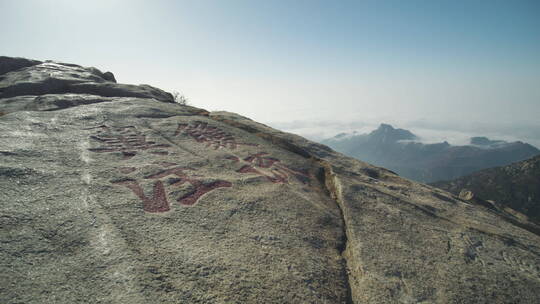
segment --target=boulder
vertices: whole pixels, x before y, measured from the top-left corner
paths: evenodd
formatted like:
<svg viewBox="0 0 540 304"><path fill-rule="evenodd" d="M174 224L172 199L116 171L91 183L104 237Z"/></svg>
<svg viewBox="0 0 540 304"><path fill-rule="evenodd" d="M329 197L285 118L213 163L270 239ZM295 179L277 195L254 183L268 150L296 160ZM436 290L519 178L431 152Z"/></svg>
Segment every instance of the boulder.
<svg viewBox="0 0 540 304"><path fill-rule="evenodd" d="M466 201L470 201L471 200L475 197L473 192L466 189L462 189L459 194L459 198Z"/></svg>
<svg viewBox="0 0 540 304"><path fill-rule="evenodd" d="M77 65L49 62L34 65L5 74L0 81L0 98L7 98L28 95L63 94L69 93L88 94L96 95L106 97L134 97L155 99L166 102L174 102L173 98L171 94L148 85L137 85L117 84L111 72L103 74L95 68L85 68Z"/></svg>

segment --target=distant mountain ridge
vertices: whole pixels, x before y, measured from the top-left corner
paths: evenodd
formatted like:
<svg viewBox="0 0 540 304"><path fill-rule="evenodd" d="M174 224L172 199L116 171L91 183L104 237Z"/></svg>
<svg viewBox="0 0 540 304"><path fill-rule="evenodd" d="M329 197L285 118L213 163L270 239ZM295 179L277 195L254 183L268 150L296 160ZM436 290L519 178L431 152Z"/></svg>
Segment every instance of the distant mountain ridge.
<svg viewBox="0 0 540 304"><path fill-rule="evenodd" d="M470 145L454 146L445 141L440 143L426 144L418 142L419 138L408 130L396 128L388 124L383 123L375 130L368 134L351 134L343 133L321 142L342 153L373 164L387 168L405 177L422 182L431 182L454 179L482 169L505 165L532 157L540 154L540 150L529 144L521 142L508 142L500 140L492 140L485 137L471 137Z"/></svg>

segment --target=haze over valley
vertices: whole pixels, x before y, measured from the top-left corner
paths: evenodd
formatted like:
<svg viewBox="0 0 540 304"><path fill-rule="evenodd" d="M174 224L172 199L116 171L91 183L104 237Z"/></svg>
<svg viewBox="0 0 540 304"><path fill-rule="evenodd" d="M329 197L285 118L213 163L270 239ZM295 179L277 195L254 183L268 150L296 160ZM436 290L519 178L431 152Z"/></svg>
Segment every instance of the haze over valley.
<svg viewBox="0 0 540 304"><path fill-rule="evenodd" d="M505 165L530 158L540 154L540 150L529 144L518 141L514 142L509 142L501 140L493 140L486 137L471 137L465 145L451 145L447 141L430 143L422 143L416 135L407 130L393 127L387 124L382 124L375 130L367 134L353 133L342 133L321 142L342 153L394 171L405 177L422 182L431 182L454 179L481 169Z"/></svg>
<svg viewBox="0 0 540 304"><path fill-rule="evenodd" d="M159 0L155 2L118 0L85 2L28 0L24 1L2 1L0 9L7 14L0 21L3 28L16 29L5 32L0 49L0 55L69 62L111 70L126 83L147 83L169 91L180 91L195 105L211 110L225 110L238 113L269 125L318 140L329 138L343 132L369 133L383 123L410 130L426 141L464 144L470 136L483 136L511 141L520 140L540 147L540 125L538 121L540 96L540 5L538 1L391 1L340 1L334 4L323 1L218 1L214 0L194 1ZM78 20L101 20L93 25Z"/></svg>

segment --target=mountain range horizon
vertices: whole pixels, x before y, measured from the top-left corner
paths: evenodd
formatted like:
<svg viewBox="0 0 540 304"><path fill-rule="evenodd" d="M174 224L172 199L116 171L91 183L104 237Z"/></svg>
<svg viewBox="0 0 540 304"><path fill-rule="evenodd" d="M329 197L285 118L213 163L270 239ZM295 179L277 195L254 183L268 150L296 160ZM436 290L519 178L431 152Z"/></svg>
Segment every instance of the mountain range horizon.
<svg viewBox="0 0 540 304"><path fill-rule="evenodd" d="M434 182L454 179L482 169L506 165L515 162L524 160L540 154L540 150L530 144L519 141L512 142L480 136L470 137L467 145L451 145L446 141L424 144L419 137L408 130L393 127L389 124L381 123L378 128L368 133L341 133L333 137L320 141L338 151L361 160L390 169L405 177L422 182Z"/></svg>
<svg viewBox="0 0 540 304"><path fill-rule="evenodd" d="M495 137L480 135L476 135L468 137L466 142L462 143L456 143L449 140L444 140L437 142L420 136L409 130L398 127L394 127L394 124L383 122L381 122L376 128L366 133L362 133L358 131L346 132L342 132L330 137L322 139L324 141L334 139L341 139L359 135L376 133L382 130L389 130L396 131L403 134L403 138L398 139L403 142L413 142L427 144L447 143L454 146L473 145L479 147L498 145L509 143L509 140L501 139L495 136ZM524 140L517 139L512 142L522 143L530 145L537 149L537 146Z"/></svg>
<svg viewBox="0 0 540 304"><path fill-rule="evenodd" d="M477 122L461 123L441 122L425 120L415 120L411 121L380 118L373 118L365 119L361 117L357 119L351 119L343 121L327 120L323 119L313 120L298 120L287 122L277 122L267 121L265 123L271 126L304 136L312 140L320 142L331 138L343 133L350 134L366 134L378 129L381 124L386 124L411 131L417 136L417 141L426 144L432 144L446 141L453 145L466 145L470 143L470 139L474 137L487 137L492 139L508 141L509 142L519 141L527 143L537 148L540 148L540 124L520 123L509 124L481 123Z"/></svg>

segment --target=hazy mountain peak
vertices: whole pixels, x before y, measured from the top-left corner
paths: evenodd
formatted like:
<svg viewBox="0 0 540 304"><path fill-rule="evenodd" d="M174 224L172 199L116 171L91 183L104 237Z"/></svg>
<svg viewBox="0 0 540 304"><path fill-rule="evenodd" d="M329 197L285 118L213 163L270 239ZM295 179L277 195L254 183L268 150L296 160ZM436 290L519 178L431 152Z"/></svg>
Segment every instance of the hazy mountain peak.
<svg viewBox="0 0 540 304"><path fill-rule="evenodd" d="M431 182L456 178L482 169L499 166L526 159L539 154L539 150L528 144L520 142L508 142L500 140L492 140L486 137L479 136L470 138L470 145L458 146L452 145L446 141L438 143L426 144L418 142L418 137L408 130L396 128L389 124L382 123L377 129L367 134L342 134L322 142L343 153L374 164L385 167L405 177L424 182Z"/></svg>
<svg viewBox="0 0 540 304"><path fill-rule="evenodd" d="M394 130L393 126L389 124L383 123L382 122L378 128L379 129L385 129Z"/></svg>
<svg viewBox="0 0 540 304"><path fill-rule="evenodd" d="M336 139L343 138L349 135L348 133L343 132L341 133L340 133L336 135L335 136Z"/></svg>
<svg viewBox="0 0 540 304"><path fill-rule="evenodd" d="M381 123L380 126L369 134L371 138L378 141L389 142L396 142L400 140L414 140L418 137L411 132L405 129L395 128L389 124Z"/></svg>
<svg viewBox="0 0 540 304"><path fill-rule="evenodd" d="M470 140L470 144L474 145L485 146L489 146L502 144L506 144L508 142L501 140L490 140L489 138L479 136L481 137L471 137Z"/></svg>

